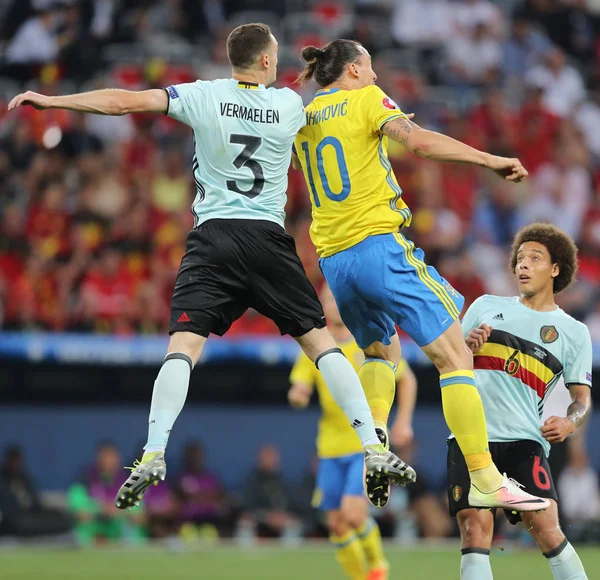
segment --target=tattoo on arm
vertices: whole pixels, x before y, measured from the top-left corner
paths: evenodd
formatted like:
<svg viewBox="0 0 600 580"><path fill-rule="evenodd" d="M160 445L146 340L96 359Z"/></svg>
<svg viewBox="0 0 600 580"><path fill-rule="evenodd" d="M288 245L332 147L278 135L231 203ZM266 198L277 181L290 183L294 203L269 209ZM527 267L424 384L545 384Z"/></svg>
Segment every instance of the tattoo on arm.
<svg viewBox="0 0 600 580"><path fill-rule="evenodd" d="M382 131L389 137L405 146L408 144L408 139L412 129L410 120L404 118L399 118L385 124Z"/></svg>
<svg viewBox="0 0 600 580"><path fill-rule="evenodd" d="M567 409L567 417L573 424L577 428L581 426L585 421L590 413L591 407L589 400L589 396L580 396L579 394L575 394L572 402Z"/></svg>

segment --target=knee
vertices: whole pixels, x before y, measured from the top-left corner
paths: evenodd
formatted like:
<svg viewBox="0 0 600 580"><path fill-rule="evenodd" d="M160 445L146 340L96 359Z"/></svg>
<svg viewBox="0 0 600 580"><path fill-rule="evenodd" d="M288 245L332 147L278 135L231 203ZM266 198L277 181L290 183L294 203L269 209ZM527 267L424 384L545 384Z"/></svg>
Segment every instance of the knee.
<svg viewBox="0 0 600 580"><path fill-rule="evenodd" d="M205 337L189 332L175 332L171 337L169 342L168 353L182 353L188 356L191 360L194 366L200 357L204 345L206 341Z"/></svg>
<svg viewBox="0 0 600 580"><path fill-rule="evenodd" d="M398 335L396 334L392 339L390 345L385 345L380 342L375 342L365 349L364 349L365 358L376 358L389 361L397 366L400 362L402 355L401 348Z"/></svg>
<svg viewBox="0 0 600 580"><path fill-rule="evenodd" d="M367 521L368 515L361 510L355 510L350 509L342 511L344 520L347 526L352 529L357 530L363 527Z"/></svg>
<svg viewBox="0 0 600 580"><path fill-rule="evenodd" d="M478 517L481 515L476 512L472 513L472 510L463 510L457 515L461 536L463 548L481 548L490 549L493 532L493 518L491 514L485 513L484 517Z"/></svg>
<svg viewBox="0 0 600 580"><path fill-rule="evenodd" d="M336 512L332 513L329 513L327 517L327 523L328 529L330 536L342 537L350 531L350 526L341 512Z"/></svg>
<svg viewBox="0 0 600 580"><path fill-rule="evenodd" d="M463 343L452 349L435 351L429 356L432 362L441 374L452 372L459 370L472 370L473 366L473 357L472 353L466 345Z"/></svg>

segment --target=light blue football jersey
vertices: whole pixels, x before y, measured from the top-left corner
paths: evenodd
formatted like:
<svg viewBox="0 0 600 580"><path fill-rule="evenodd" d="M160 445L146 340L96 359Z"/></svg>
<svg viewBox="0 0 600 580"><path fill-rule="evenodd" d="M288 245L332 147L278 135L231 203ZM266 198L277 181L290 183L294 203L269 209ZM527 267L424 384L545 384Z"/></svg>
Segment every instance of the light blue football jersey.
<svg viewBox="0 0 600 580"><path fill-rule="evenodd" d="M284 226L288 168L290 164L292 145L297 132L306 123L301 96L289 89L276 89L230 79L211 80L169 86L166 90L169 99L167 115L190 126L194 131L195 151L192 166L197 193L192 206L195 227L210 219L256 219L272 221Z"/></svg>
<svg viewBox="0 0 600 580"><path fill-rule="evenodd" d="M588 328L558 308L551 312L539 312L524 306L517 297L503 297L484 295L475 301L468 310L462 322L464 336L484 322L494 330L482 349L474 355L474 364L476 383L484 405L490 442L502 442L524 440L534 440L543 445L547 456L551 445L541 436L540 427L544 404L561 375L567 388L574 383L591 386L592 358L592 344Z"/></svg>

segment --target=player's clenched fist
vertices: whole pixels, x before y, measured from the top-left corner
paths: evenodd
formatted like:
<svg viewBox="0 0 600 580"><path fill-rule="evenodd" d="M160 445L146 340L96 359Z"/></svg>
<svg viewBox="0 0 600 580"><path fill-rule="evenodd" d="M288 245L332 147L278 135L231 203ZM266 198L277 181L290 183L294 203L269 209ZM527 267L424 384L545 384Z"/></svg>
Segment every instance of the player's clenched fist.
<svg viewBox="0 0 600 580"><path fill-rule="evenodd" d="M477 353L483 346L488 339L492 331L492 327L485 324L481 324L480 326L471 330L468 334L465 340L467 345L473 353Z"/></svg>
<svg viewBox="0 0 600 580"><path fill-rule="evenodd" d="M291 406L300 409L307 407L309 403L312 391L308 386L301 384L295 384L288 390L288 400Z"/></svg>
<svg viewBox="0 0 600 580"><path fill-rule="evenodd" d="M52 97L36 93L32 91L28 91L15 96L9 103L7 107L9 111L21 106L30 105L37 109L41 110L46 109L51 107Z"/></svg>
<svg viewBox="0 0 600 580"><path fill-rule="evenodd" d="M516 182L520 182L528 176L528 172L518 158L508 158L496 156L490 156L487 162L487 167L508 181Z"/></svg>

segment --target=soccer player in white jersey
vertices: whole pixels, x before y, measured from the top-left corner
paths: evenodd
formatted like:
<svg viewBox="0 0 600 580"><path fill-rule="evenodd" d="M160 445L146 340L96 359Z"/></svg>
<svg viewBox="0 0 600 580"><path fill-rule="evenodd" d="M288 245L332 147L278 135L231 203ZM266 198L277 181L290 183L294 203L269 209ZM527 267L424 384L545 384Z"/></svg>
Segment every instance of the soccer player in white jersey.
<svg viewBox="0 0 600 580"><path fill-rule="evenodd" d="M572 284L577 270L577 247L567 234L551 224L534 223L519 231L513 243L510 266L518 282L520 297L482 296L471 305L462 322L467 344L474 354L474 366L478 387L484 406L492 457L499 469L522 484L527 492L550 499L551 505L545 512L516 514L505 510L511 524L523 519L532 537L549 563L555 580L582 580L587 578L579 557L559 527L556 491L547 459L551 444L561 442L585 421L591 406L592 345L588 327L574 319L556 305L554 296ZM451 437L448 442L448 493L451 515L457 515L462 541L461 580L491 580L490 551L493 532L494 513L470 508L468 501L469 477L465 461L455 440ZM544 403L561 377L569 390L572 401L565 417L551 416L540 426Z"/></svg>
<svg viewBox="0 0 600 580"><path fill-rule="evenodd" d="M114 504L121 510L138 504L148 486L166 478L164 455L171 429L185 402L190 374L210 333L222 335L250 306L275 321L282 334L292 335L321 372L334 399L343 410L364 446L367 477L380 472L396 483L406 483L415 479L414 471L382 446L376 434L372 415L357 374L327 330L323 310L298 258L293 239L284 230L287 177L294 137L305 121L301 98L289 89L266 88L276 80L278 43L266 24L245 24L232 31L227 41L227 54L232 67L232 78L210 82L200 81L141 92L110 89L59 97L46 96L28 91L11 99L8 110L29 104L39 109L58 108L107 115L148 112L165 114L193 128L195 143L193 171L197 194L193 204L194 228L189 235L172 297L169 350L154 385L145 452L118 493Z"/></svg>

